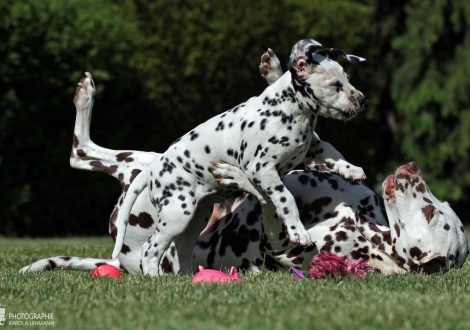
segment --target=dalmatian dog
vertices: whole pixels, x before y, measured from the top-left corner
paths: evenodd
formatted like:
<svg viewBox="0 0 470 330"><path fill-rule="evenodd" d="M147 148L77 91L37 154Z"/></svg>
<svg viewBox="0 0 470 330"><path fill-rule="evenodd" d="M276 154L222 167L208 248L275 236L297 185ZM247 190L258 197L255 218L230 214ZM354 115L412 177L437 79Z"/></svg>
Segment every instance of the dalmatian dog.
<svg viewBox="0 0 470 330"><path fill-rule="evenodd" d="M330 168L311 159L306 162L311 171L294 171L283 177L283 183L295 198L302 222L316 245L305 247L292 244L287 238L282 223L261 221L263 216L276 217L275 209L266 198L266 204L255 201L253 190L258 190L239 169L226 163L214 164L214 173L219 181L224 180L232 186L251 193L220 208L220 221L215 221L212 226L202 233L193 251L193 262L207 267L226 268L233 265L256 272L263 268L273 270L287 270L294 266L308 270L310 260L314 255L323 250L357 259L364 258L378 271L387 274L421 271L429 274L462 266L468 254L467 237L462 224L447 202L440 202L429 190L417 165L411 162L398 168L395 174L388 177L383 184L383 194L388 220L382 215L377 196L362 182L345 180Z"/></svg>
<svg viewBox="0 0 470 330"><path fill-rule="evenodd" d="M288 71L272 84L261 94L203 123L173 143L170 148L142 171L133 181L119 210L115 224L118 230L112 259L118 258L125 237L128 220L133 204L144 189L148 187L151 202L157 210L156 229L154 235L142 246L142 266L144 275L159 276L160 262L171 243L175 243L181 272L191 271L191 251L205 225L204 219L211 215L214 202L224 201L219 197L230 194L230 190L214 181L210 161L223 159L239 168L267 197L274 207L278 216L283 221L291 243L306 246L313 246L310 236L301 223L293 196L285 187L281 178L302 162L310 147L317 115L348 121L364 108L365 97L350 84L344 70L334 59L340 54L352 61L358 61L358 57L333 49L313 51L320 44L311 38L294 44Z"/></svg>
<svg viewBox="0 0 470 330"><path fill-rule="evenodd" d="M282 179L295 198L302 222L315 242L315 246L303 247L293 244L287 239L282 223L262 222L263 213L268 211L270 216L276 217L274 209L269 203L261 204L251 194L232 199L224 204L215 204L213 215L206 228L201 234L193 250L192 263L207 268L224 269L235 265L238 269L258 272L263 269L278 271L288 271L291 266L307 269L311 258L320 251L324 250L356 259L364 258L378 271L387 274L421 271L429 274L462 266L468 254L468 244L463 225L447 203L441 202L433 196L416 164L412 162L397 169L395 175L388 176L383 185L383 196L389 221L382 214L378 199L372 191L362 182L345 180L332 169L309 158L306 163L310 170L292 171ZM41 260L23 268L20 272L60 269L90 270L97 266L105 263L113 265L131 273L139 273L140 254L134 254L135 259L123 259L121 254L119 260L69 257L57 257ZM214 176L235 188L252 193L253 185L239 169L226 163L214 164ZM173 256L169 250L165 258L167 265L162 268L167 271ZM130 229L134 226L144 233L151 234L149 230L134 224ZM134 246L140 251L140 245L145 238L141 238Z"/></svg>
<svg viewBox="0 0 470 330"><path fill-rule="evenodd" d="M107 173L120 181L122 190L109 221L109 229L112 239L116 241L117 229L115 225L116 218L130 185L136 176L149 164L156 160L161 154L150 152L127 150L111 150L96 145L90 138L90 124L94 100L95 88L91 74L87 73L85 77L80 81L74 100L77 112L70 163L73 168ZM148 192L146 188L139 196L133 206L128 220L125 238L118 258L110 259L85 258L65 256L52 257L40 260L21 269L21 272L61 269L86 270L91 270L98 266L106 263L118 267L123 271L133 274L142 274L141 265L140 249L143 243L152 235L156 228L157 213L149 198ZM331 168L349 180L361 180L366 178L362 169L346 162L338 152L329 144L319 139L317 135L313 134L308 154L321 155ZM278 58L270 48L262 57L260 68L260 73L270 85L283 75ZM175 245L172 243L161 265L161 271L170 271L176 273L180 271ZM216 204L214 215L204 217L203 222L211 224L219 217L218 210L221 204Z"/></svg>
<svg viewBox="0 0 470 330"><path fill-rule="evenodd" d="M301 220L317 246L305 248L291 244L286 238L282 224L261 223L264 205L259 203L251 196L243 196L222 204L215 204L213 213L206 228L202 233L192 253L193 264L219 269L235 265L240 269L258 271L263 268L274 270L287 270L290 265L306 269L312 256L320 250L325 250L357 259L364 258L377 269L387 274L418 270L432 272L462 265L468 253L468 245L462 224L446 202L439 202L428 189L421 174L413 164L399 168L396 174L385 179L383 190L390 227L381 212L377 197L362 183L343 179L332 166L325 166L314 159L324 149L333 148L315 135L313 145L318 145L318 150L312 149L310 155L313 159L306 160L305 165L311 171L295 171L288 174L282 179L295 198ZM96 146L91 142L89 131L94 92L92 76L88 74L80 83L74 100L77 110L77 115L70 163L73 168L104 172L113 176L121 181L122 192L110 219L110 231L112 238L116 238L116 229L114 225L116 214L133 178L148 164L158 157L156 153L133 151L115 151ZM22 268L21 272L31 272L59 269L90 270L101 264L110 264L132 274L142 274L140 267L140 246L154 232L156 215L155 209L147 197L137 199L130 216L124 244L118 259L103 259L62 256L43 259ZM213 163L213 174L218 182L250 192L258 198L264 198L257 192L251 192L251 183L234 167ZM273 70L278 78L283 74L275 65L279 63L272 50L263 55L260 71L264 76ZM177 264L174 244L167 252L161 269L176 272ZM415 187L416 191L404 190ZM417 240L415 232L421 233ZM411 197L415 204L410 204ZM268 209L264 212L274 213Z"/></svg>
<svg viewBox="0 0 470 330"><path fill-rule="evenodd" d="M383 184L383 195L385 202L385 207L389 218L392 246L385 247L385 251L395 259L398 265L410 271L420 268L427 272L434 272L442 269L446 270L454 266L461 266L468 256L468 242L462 223L447 202L442 202L435 197L426 185L421 172L416 163L412 162L397 169L395 174L388 177ZM408 222L404 219L414 219ZM369 239L375 238L369 235Z"/></svg>

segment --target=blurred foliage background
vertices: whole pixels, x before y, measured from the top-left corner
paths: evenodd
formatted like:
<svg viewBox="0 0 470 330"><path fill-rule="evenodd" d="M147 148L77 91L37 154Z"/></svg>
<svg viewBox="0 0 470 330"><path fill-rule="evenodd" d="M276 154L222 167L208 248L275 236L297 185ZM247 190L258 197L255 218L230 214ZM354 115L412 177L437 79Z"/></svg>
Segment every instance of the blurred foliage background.
<svg viewBox="0 0 470 330"><path fill-rule="evenodd" d="M177 138L201 122L262 92L266 86L258 71L260 56L270 46L285 64L293 44L302 38L314 38L327 47L335 47L366 58L364 64L352 66L346 61L341 62L349 72L352 84L367 95L369 103L366 111L348 123L321 118L316 129L322 139L331 143L352 163L364 168L368 176L367 183L380 194L382 180L398 166L412 160L418 163L431 189L438 198L449 201L463 222L467 222L470 185L469 163L470 135L470 55L470 2L464 0L354 1L327 0L237 1L183 0L1 0L0 6L0 234L14 236L98 235L107 233L107 220L120 190L119 182L102 174L70 169L69 162L75 116L75 109L72 101L76 85L86 70L92 72L97 89L91 131L93 141L104 147L162 152Z"/></svg>

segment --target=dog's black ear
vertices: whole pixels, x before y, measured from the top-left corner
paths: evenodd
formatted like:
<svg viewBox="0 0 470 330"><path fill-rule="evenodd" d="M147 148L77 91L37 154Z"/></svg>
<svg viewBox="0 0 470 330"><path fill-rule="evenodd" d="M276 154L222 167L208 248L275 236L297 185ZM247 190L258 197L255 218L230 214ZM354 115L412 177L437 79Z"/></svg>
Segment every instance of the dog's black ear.
<svg viewBox="0 0 470 330"><path fill-rule="evenodd" d="M350 54L346 54L343 50L339 49L332 48L328 49L324 49L318 50L313 53L315 53L336 61L340 55L341 56L344 57L353 63L358 63L366 60L367 59L354 55Z"/></svg>
<svg viewBox="0 0 470 330"><path fill-rule="evenodd" d="M305 53L305 56L307 60L307 63L310 64L318 65L320 61L317 59L319 58L315 59L313 58L313 54L317 53L314 50L316 47L312 45L313 46L309 46ZM326 57L328 56L324 55L322 55Z"/></svg>
<svg viewBox="0 0 470 330"><path fill-rule="evenodd" d="M351 62L353 63L357 63L365 61L367 59L354 55L350 54L346 54L346 58Z"/></svg>
<svg viewBox="0 0 470 330"><path fill-rule="evenodd" d="M297 65L297 61L305 57L304 61L305 60L308 60L309 56L306 56L310 53L314 51L312 50L317 47L321 47L320 43L313 39L305 39L298 41L292 48L292 49L289 61L289 67L296 67Z"/></svg>
<svg viewBox="0 0 470 330"><path fill-rule="evenodd" d="M446 271L446 258L442 256L438 256L420 265L419 268L421 270L425 273L427 274L438 273L436 272Z"/></svg>

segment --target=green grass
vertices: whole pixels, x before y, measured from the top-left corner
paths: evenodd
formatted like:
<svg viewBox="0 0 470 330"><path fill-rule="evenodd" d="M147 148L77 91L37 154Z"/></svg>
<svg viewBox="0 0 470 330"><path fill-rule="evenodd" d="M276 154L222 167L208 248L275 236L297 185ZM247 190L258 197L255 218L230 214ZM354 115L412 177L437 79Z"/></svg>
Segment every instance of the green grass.
<svg viewBox="0 0 470 330"><path fill-rule="evenodd" d="M270 329L470 329L470 323L470 267L468 262L460 269L437 275L399 275L386 277L378 274L370 274L364 282L348 279L341 281L336 279L308 281L293 281L291 274L265 272L260 275L241 274L244 284L207 285L192 285L190 276L165 276L158 278L125 275L118 279L99 279L89 280L89 272L59 271L20 275L18 269L40 258L57 255L89 256L107 258L113 247L110 238L36 239L14 239L0 238L0 305L6 305L7 313L54 313L55 328L64 329ZM6 324L3 329L15 328Z"/></svg>

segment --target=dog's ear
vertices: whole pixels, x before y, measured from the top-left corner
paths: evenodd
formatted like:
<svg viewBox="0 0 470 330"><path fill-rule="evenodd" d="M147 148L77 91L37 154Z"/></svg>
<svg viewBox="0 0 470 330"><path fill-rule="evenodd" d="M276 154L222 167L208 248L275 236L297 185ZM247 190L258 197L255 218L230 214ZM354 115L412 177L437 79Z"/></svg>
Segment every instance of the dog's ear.
<svg viewBox="0 0 470 330"><path fill-rule="evenodd" d="M419 267L419 269L423 271L424 273L429 274L436 273L442 271L446 271L446 258L440 254L436 254L431 256L423 258Z"/></svg>
<svg viewBox="0 0 470 330"><path fill-rule="evenodd" d="M350 54L346 54L343 50L339 49L332 48L328 49L323 49L315 51L314 54L318 54L327 58L329 58L336 61L340 55L341 56L344 57L353 63L358 63L366 60L367 59L354 55ZM314 61L315 59L311 56L309 57L312 57Z"/></svg>
<svg viewBox="0 0 470 330"><path fill-rule="evenodd" d="M289 68L294 68L297 72L302 73L306 73L307 69L308 54L312 52L315 47L319 47L322 45L314 39L304 39L299 41L293 46L288 64Z"/></svg>

